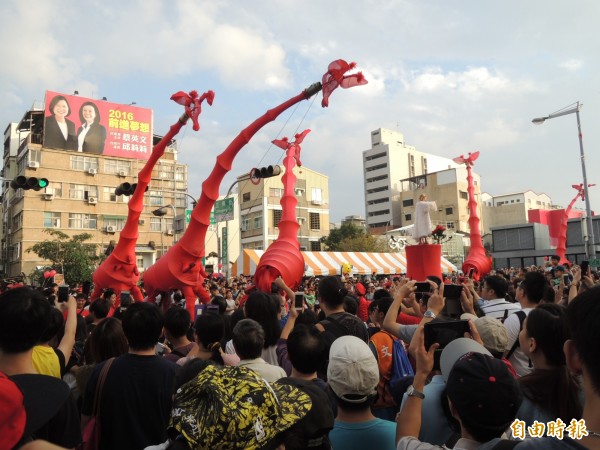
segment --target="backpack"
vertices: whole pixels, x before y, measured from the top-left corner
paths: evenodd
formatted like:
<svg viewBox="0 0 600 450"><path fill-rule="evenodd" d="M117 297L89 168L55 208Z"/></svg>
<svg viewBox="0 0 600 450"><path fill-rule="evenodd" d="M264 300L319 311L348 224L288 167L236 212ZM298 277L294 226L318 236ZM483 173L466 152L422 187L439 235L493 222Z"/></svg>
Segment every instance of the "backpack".
<svg viewBox="0 0 600 450"><path fill-rule="evenodd" d="M373 345L377 353L377 358L380 371L380 380L377 388L378 398L375 405L383 407L394 406L401 404L402 396L405 390L412 381L414 374L413 368L409 361L402 341L389 333L385 331L380 331L372 336L370 341Z"/></svg>
<svg viewBox="0 0 600 450"><path fill-rule="evenodd" d="M506 358L508 361L515 351L520 345L518 335L517 338L515 342L509 351L506 356ZM514 313L519 317L520 327L520 332L523 328L524 321L527 316L525 312L521 310Z"/></svg>

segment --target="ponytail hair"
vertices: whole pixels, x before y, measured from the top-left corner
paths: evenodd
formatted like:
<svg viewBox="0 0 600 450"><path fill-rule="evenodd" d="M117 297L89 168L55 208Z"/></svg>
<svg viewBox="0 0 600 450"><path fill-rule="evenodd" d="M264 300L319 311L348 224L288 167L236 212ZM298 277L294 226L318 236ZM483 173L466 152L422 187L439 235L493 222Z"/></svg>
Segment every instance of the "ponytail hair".
<svg viewBox="0 0 600 450"><path fill-rule="evenodd" d="M335 308L340 306L344 303L344 299L348 293L348 291L343 285L339 277L335 276L326 276L320 280L318 287L318 295L319 301L324 303L331 308Z"/></svg>

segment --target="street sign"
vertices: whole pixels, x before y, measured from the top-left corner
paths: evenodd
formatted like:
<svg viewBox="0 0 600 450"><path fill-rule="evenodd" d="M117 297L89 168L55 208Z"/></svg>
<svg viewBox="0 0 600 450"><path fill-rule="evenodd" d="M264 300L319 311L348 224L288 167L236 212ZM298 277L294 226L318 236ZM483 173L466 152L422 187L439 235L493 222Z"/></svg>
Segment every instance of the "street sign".
<svg viewBox="0 0 600 450"><path fill-rule="evenodd" d="M228 240L227 227L222 227L221 238L222 247L221 256L221 262L225 267L228 263Z"/></svg>
<svg viewBox="0 0 600 450"><path fill-rule="evenodd" d="M589 261L589 265L593 267L600 267L600 259L594 259Z"/></svg>
<svg viewBox="0 0 600 450"><path fill-rule="evenodd" d="M215 203L214 210L215 220L218 222L224 222L229 220L233 220L234 216L234 197L228 197L221 200L217 200Z"/></svg>

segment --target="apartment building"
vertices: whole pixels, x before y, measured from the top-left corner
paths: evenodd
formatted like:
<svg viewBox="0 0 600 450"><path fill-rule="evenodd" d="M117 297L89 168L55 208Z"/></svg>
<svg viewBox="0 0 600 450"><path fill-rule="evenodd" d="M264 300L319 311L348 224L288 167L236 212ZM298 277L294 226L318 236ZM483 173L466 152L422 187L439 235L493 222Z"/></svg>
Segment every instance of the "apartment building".
<svg viewBox="0 0 600 450"><path fill-rule="evenodd" d="M380 128L371 132L371 148L363 152L363 166L365 201L367 226L370 233L375 234L380 234L386 230L400 227L404 223L403 214L403 208L400 201L401 185L401 180L425 175L429 173L457 167L456 163L450 159L418 151L412 146L406 144L403 134L389 129Z"/></svg>
<svg viewBox="0 0 600 450"><path fill-rule="evenodd" d="M283 212L280 202L284 194L281 178L286 168L281 167L281 174L270 178L264 178L257 180L257 184L252 183L248 174L238 177L238 199L240 207L240 249L248 249L265 250L279 235L278 225L282 217ZM297 201L296 212L296 217L299 224L298 238L301 250L306 251L321 251L320 238L329 235L330 223L328 177L302 165L301 169L294 169L294 173L297 178L294 193Z"/></svg>
<svg viewBox="0 0 600 450"><path fill-rule="evenodd" d="M116 187L125 182L134 183L152 148L162 137L152 134L152 111L147 109L72 96L64 96L73 108L71 120L77 122L75 105L89 103L98 104L96 111L106 112L102 124L108 129L104 150L97 153L45 146L45 124L50 102L48 96L46 104L34 104L19 122L9 124L5 130L2 176L2 207L0 263L3 276L28 275L35 269L49 264L27 250L36 243L51 238L44 229L58 229L71 236L89 232L92 237L89 242L96 245L97 254L104 252L111 242L117 242L127 219L129 197L115 194ZM148 267L180 237L185 228L188 202L187 185L188 175L186 166L177 162L177 143L173 140L167 146L165 154L154 167L149 189L144 198L144 208L139 219L139 236L136 248L137 265L141 271ZM11 188L10 183L18 176L45 178L50 182L46 188L38 191ZM152 213L159 209L165 213L161 217ZM136 121L137 114L145 119ZM117 114L123 117L111 120Z"/></svg>

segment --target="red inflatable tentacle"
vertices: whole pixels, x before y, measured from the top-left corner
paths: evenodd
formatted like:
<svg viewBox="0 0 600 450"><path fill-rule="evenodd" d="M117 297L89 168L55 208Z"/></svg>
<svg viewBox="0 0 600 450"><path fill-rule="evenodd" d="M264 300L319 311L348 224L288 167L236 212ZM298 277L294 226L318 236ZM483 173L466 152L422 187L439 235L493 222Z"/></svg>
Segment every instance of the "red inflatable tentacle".
<svg viewBox="0 0 600 450"><path fill-rule="evenodd" d="M470 241L471 247L469 253L462 266L463 273L467 273L471 268L475 269L474 277L477 281L484 275L490 272L492 265L491 258L487 256L486 251L483 245L480 229L480 220L477 213L477 203L475 199L475 193L472 172L472 163L476 157L471 160L466 160L469 202L468 200L469 214Z"/></svg>
<svg viewBox="0 0 600 450"><path fill-rule="evenodd" d="M558 239L556 251L556 255L560 257L559 264L563 265L570 263L566 258L566 244L568 223L569 215L575 203L579 197L583 198L584 192L582 183L579 187L577 195L573 199L569 204L565 210L563 216L560 227L560 231Z"/></svg>
<svg viewBox="0 0 600 450"><path fill-rule="evenodd" d="M198 202L192 213L189 225L181 238L168 252L146 271L144 278L148 292L178 287L183 289L184 285L194 289L205 296L200 273L203 268L200 260L205 254L205 240L210 220L210 213L218 196L220 185L226 173L231 169L233 160L242 148L247 144L257 131L276 118L284 111L299 102L309 98L321 89L320 83L316 83L301 93L278 106L268 111L239 133L236 137L218 157L215 165L210 175L202 184L202 193ZM195 299L186 296L186 307L193 316Z"/></svg>
<svg viewBox="0 0 600 450"><path fill-rule="evenodd" d="M278 225L279 235L276 241L270 245L262 256L255 273L255 284L259 290L269 292L271 284L278 276L282 276L286 284L294 289L299 285L304 271L305 262L301 253L297 235L300 226L297 221L296 214L297 199L294 191L297 178L293 172L295 166L300 167L300 145L305 135L311 130L306 130L301 134L297 135L294 143L287 144L286 156L283 161L285 172L281 179L285 189L280 202L282 209L282 218Z"/></svg>
<svg viewBox="0 0 600 450"><path fill-rule="evenodd" d="M138 174L137 186L128 203L128 214L126 222L115 247L109 256L94 272L93 279L95 286L92 296L92 300L98 298L103 289L110 288L114 289L118 296L121 291L128 290L136 301L142 301L143 297L137 285L140 275L136 263L135 248L139 234L139 218L143 209L143 200L146 189L150 182L152 171L157 162L164 154L167 145L188 121L189 115L184 113L176 123L172 125L166 135L153 147L151 155ZM196 118L200 111L199 104L195 112ZM178 93L171 98L180 103L177 99ZM198 94L193 91L195 99ZM206 98L206 92L201 99Z"/></svg>

